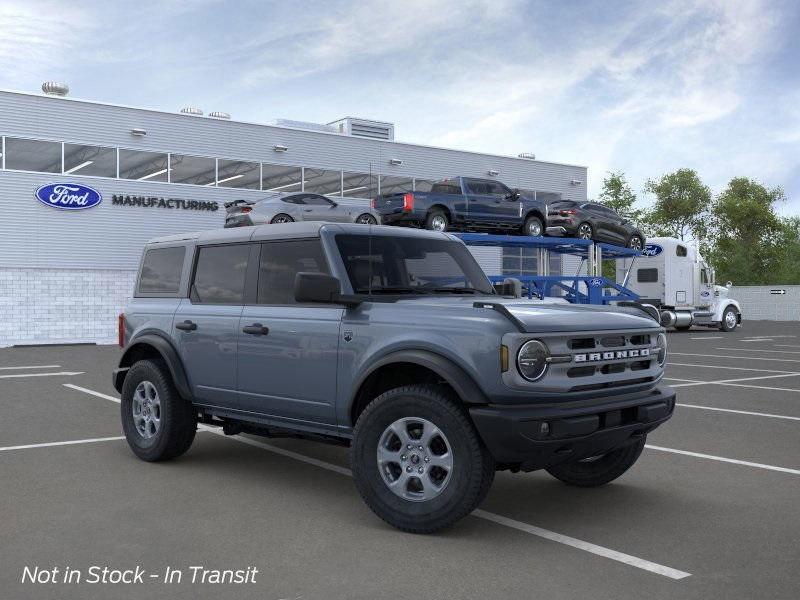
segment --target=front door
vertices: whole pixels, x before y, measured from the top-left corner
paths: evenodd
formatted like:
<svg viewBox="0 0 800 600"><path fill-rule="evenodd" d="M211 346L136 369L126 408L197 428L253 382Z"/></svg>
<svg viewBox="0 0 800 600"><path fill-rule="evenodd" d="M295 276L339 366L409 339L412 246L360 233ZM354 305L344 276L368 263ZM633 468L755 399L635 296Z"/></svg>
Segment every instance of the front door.
<svg viewBox="0 0 800 600"><path fill-rule="evenodd" d="M338 363L339 330L344 308L340 306L320 304L297 304L294 299L294 282L297 272L330 272L319 238L302 240L263 242L260 253L256 304L245 306L239 321L238 356L238 386L239 404L242 409L297 424L303 423L335 425L336 378Z"/></svg>
<svg viewBox="0 0 800 600"><path fill-rule="evenodd" d="M302 219L306 221L344 222L349 220L346 212L338 207L336 202L324 196L316 194L308 194L303 197L304 204L301 209Z"/></svg>
<svg viewBox="0 0 800 600"><path fill-rule="evenodd" d="M173 323L179 352L185 369L193 397L200 403L217 406L230 407L236 404L236 378L237 342L244 295L245 276L251 248L250 243L201 247L197 250L197 258L189 297L182 300L175 314Z"/></svg>

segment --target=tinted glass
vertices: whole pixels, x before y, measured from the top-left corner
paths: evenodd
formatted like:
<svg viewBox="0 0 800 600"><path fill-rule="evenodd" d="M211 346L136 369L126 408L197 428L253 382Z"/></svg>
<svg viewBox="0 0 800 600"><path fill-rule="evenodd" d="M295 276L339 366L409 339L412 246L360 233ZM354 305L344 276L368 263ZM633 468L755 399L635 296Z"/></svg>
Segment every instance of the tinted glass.
<svg viewBox="0 0 800 600"><path fill-rule="evenodd" d="M637 274L637 282L642 283L652 283L658 281L658 268L645 268L643 269L638 269Z"/></svg>
<svg viewBox="0 0 800 600"><path fill-rule="evenodd" d="M330 206L332 203L332 201L322 196L311 194L304 196L304 204L308 205L321 206Z"/></svg>
<svg viewBox="0 0 800 600"><path fill-rule="evenodd" d="M431 191L432 187L435 182L427 179L415 178L414 181L414 191L427 192Z"/></svg>
<svg viewBox="0 0 800 600"><path fill-rule="evenodd" d="M388 194L409 192L413 191L413 179L411 178L390 176L382 176L380 179L380 194Z"/></svg>
<svg viewBox="0 0 800 600"><path fill-rule="evenodd" d="M685 246L679 245L676 248L676 255L679 257L686 257L687 255L687 249Z"/></svg>
<svg viewBox="0 0 800 600"><path fill-rule="evenodd" d="M151 249L146 252L139 277L138 292L144 294L156 293L160 294L177 293L178 291L185 253L185 247Z"/></svg>
<svg viewBox="0 0 800 600"><path fill-rule="evenodd" d="M486 186L490 195L505 196L511 193L510 189L504 185L498 182L486 182Z"/></svg>
<svg viewBox="0 0 800 600"><path fill-rule="evenodd" d="M377 196L378 192L378 176L360 173L343 172L343 188L342 195L346 197L363 198L371 198Z"/></svg>
<svg viewBox="0 0 800 600"><path fill-rule="evenodd" d="M288 192L298 192L302 190L302 169L298 167L264 164L262 164L262 189L265 191Z"/></svg>
<svg viewBox="0 0 800 600"><path fill-rule="evenodd" d="M281 199L284 202L292 204L305 204L306 195L301 194L299 195L294 195L285 197Z"/></svg>
<svg viewBox="0 0 800 600"><path fill-rule="evenodd" d="M457 182L451 181L443 181L437 183L433 185L431 190L433 193L448 194L454 194L458 195L462 194L460 186Z"/></svg>
<svg viewBox="0 0 800 600"><path fill-rule="evenodd" d="M294 289L295 277L298 272L329 272L324 253L319 239L282 242L271 242L262 244L258 286L258 304L295 304Z"/></svg>
<svg viewBox="0 0 800 600"><path fill-rule="evenodd" d="M338 235L336 241L352 285L356 293L425 293L432 294L459 288L475 288L484 293L492 293L492 287L476 261L464 245L458 242L424 238L352 235Z"/></svg>
<svg viewBox="0 0 800 600"><path fill-rule="evenodd" d="M469 193L479 195L486 195L490 194L491 186L486 182L481 181L477 180L467 180L466 182Z"/></svg>
<svg viewBox="0 0 800 600"><path fill-rule="evenodd" d="M201 185L213 185L215 181L216 171L216 161L212 158L200 157L185 155L172 154L170 158L170 181L173 183L179 183Z"/></svg>
<svg viewBox="0 0 800 600"><path fill-rule="evenodd" d="M57 142L51 142L5 137L5 165L6 169L34 171L52 173L61 173L61 144Z"/></svg>
<svg viewBox="0 0 800 600"><path fill-rule="evenodd" d="M218 162L218 174L217 185L220 187L227 187L259 190L260 184L260 163L237 161L220 159Z"/></svg>
<svg viewBox="0 0 800 600"><path fill-rule="evenodd" d="M304 191L327 195L341 195L341 171L330 171L328 170L305 168L305 178Z"/></svg>
<svg viewBox="0 0 800 600"><path fill-rule="evenodd" d="M192 292L192 301L209 304L242 304L246 270L250 248L248 244L231 245L200 248L197 263Z"/></svg>
<svg viewBox="0 0 800 600"><path fill-rule="evenodd" d="M155 182L168 182L168 155L163 153L147 152L119 149L119 177L124 179L154 181Z"/></svg>
<svg viewBox="0 0 800 600"><path fill-rule="evenodd" d="M117 177L117 153L115 148L83 145L65 144L64 149L64 173L69 174L111 177Z"/></svg>

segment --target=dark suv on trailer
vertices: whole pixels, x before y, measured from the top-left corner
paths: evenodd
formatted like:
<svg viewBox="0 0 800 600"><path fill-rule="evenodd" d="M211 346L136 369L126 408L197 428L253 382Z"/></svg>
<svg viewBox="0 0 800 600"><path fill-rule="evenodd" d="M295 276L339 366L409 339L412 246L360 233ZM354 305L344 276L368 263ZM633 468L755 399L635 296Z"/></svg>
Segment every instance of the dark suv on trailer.
<svg viewBox="0 0 800 600"><path fill-rule="evenodd" d="M471 512L486 496L497 469L529 471L543 468L560 480L576 486L598 486L618 478L638 460L648 433L672 416L675 392L660 384L666 359L666 338L659 324L637 307L580 306L499 296L465 245L450 234L354 224L293 223L218 230L152 240L145 248L134 295L121 318L120 331L125 350L112 381L121 395L122 426L132 451L146 462L175 458L190 449L198 424L221 427L225 434L306 437L350 446L354 480L365 502L384 520L406 531L429 532L445 527Z"/></svg>
<svg viewBox="0 0 800 600"><path fill-rule="evenodd" d="M548 208L548 227L563 227L568 236L610 243L640 250L644 248L645 236L630 220L620 215L615 211L599 203L564 200L556 200L549 203Z"/></svg>

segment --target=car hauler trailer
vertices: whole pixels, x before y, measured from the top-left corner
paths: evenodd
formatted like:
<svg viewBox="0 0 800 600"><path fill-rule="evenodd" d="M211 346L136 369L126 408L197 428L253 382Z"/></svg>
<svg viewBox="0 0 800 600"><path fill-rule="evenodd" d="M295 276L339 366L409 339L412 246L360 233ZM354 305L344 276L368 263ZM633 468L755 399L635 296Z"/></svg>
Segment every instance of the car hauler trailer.
<svg viewBox="0 0 800 600"><path fill-rule="evenodd" d="M675 238L649 238L641 256L617 259L616 274L617 282L637 295L640 302L656 306L660 310L662 326L685 330L694 325L719 328L723 331L733 331L741 322L742 317L739 302L729 297L730 282L725 286L716 285L714 271L705 261L696 249Z"/></svg>

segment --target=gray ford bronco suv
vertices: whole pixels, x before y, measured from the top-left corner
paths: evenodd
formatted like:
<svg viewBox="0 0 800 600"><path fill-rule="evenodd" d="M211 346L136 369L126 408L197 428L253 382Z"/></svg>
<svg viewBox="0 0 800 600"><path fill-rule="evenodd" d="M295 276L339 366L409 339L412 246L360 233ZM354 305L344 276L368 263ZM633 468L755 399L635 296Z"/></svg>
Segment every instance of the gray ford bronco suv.
<svg viewBox="0 0 800 600"><path fill-rule="evenodd" d="M496 292L465 245L451 234L388 227L308 222L217 230L155 239L145 246L133 297L120 318L120 342L125 349L112 381L121 395L121 421L131 450L145 462L175 458L190 449L198 424L221 427L224 433L306 438L348 445L356 487L371 510L391 525L410 532L434 532L469 514L487 495L496 470L527 471L543 469L568 484L591 487L608 483L626 472L640 456L648 433L672 416L676 394L660 384L667 351L664 330L640 307L599 307L505 297Z"/></svg>

